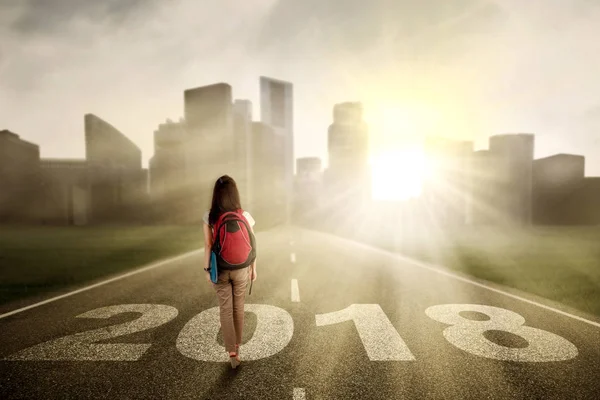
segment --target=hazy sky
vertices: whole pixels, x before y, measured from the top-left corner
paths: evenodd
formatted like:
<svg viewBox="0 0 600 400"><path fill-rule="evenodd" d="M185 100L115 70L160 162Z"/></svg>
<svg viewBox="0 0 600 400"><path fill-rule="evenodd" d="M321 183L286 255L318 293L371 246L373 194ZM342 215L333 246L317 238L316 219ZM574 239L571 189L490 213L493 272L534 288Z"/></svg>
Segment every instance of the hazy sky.
<svg viewBox="0 0 600 400"><path fill-rule="evenodd" d="M143 1L129 0L0 0L0 129L6 128L41 146L43 157L84 157L83 115L90 111L116 126L142 148L146 162L153 153L153 130L167 118L178 119L183 115L183 89L223 81L232 84L235 98L252 99L258 120L258 81L260 74L288 80L295 84L295 134L296 156L325 155L327 129L335 101L363 100L372 121L385 114L387 131L374 124L374 152L434 131L444 136L476 139L478 147L486 146L485 138L493 133L536 133L536 157L562 152L586 155L587 175L600 175L600 0L218 0ZM400 132L391 130L397 118Z"/></svg>

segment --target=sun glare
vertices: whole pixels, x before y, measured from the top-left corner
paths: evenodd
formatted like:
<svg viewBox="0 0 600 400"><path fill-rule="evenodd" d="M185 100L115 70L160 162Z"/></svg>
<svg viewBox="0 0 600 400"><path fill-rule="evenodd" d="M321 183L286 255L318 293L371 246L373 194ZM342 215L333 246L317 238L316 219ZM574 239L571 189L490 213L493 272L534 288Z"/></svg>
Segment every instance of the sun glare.
<svg viewBox="0 0 600 400"><path fill-rule="evenodd" d="M406 200L420 195L425 174L425 158L423 152L417 149L399 151L391 151L374 156L371 161L372 173L372 194L374 199L379 200Z"/></svg>

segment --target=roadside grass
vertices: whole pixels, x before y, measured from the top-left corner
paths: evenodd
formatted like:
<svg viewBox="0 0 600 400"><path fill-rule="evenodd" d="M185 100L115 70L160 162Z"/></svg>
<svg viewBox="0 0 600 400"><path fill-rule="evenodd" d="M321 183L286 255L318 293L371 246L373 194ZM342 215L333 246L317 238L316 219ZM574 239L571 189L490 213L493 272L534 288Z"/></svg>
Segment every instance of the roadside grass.
<svg viewBox="0 0 600 400"><path fill-rule="evenodd" d="M135 227L105 226L102 227L0 227L0 304L58 290L67 287L83 284L165 258L203 247L203 236L201 227L161 226L145 226Z"/></svg>
<svg viewBox="0 0 600 400"><path fill-rule="evenodd" d="M388 250L392 250L422 261L435 263L466 274L527 292L562 303L589 314L600 316L600 227L536 227L528 229L484 228L472 227L440 232L433 236L412 237L395 245L388 243L379 246ZM369 240L371 245L375 244L373 240Z"/></svg>

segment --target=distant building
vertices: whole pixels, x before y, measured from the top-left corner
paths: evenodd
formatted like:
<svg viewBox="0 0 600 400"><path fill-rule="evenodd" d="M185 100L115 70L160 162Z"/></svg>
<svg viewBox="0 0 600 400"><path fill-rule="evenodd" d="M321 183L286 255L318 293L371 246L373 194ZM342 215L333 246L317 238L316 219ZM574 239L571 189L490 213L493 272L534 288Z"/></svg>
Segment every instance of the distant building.
<svg viewBox="0 0 600 400"><path fill-rule="evenodd" d="M533 196L534 200L533 215L534 223L541 225L595 225L600 224L600 178L585 178L585 159L582 155L557 154L552 156L534 160Z"/></svg>
<svg viewBox="0 0 600 400"><path fill-rule="evenodd" d="M579 155L561 154L557 154L552 156L538 159L533 162L533 220L535 224L557 224L561 222L566 223L567 209L567 200L577 189L581 187L584 180L585 164L585 158Z"/></svg>
<svg viewBox="0 0 600 400"><path fill-rule="evenodd" d="M362 104L357 102L347 102L334 105L333 111L333 121L328 130L328 149L329 161L328 168L325 172L325 189L331 194L330 199L343 202L347 200L360 203L371 200L371 181L369 163L369 136L367 124L363 120L363 111Z"/></svg>
<svg viewBox="0 0 600 400"><path fill-rule="evenodd" d="M293 126L294 122L293 109L293 87L292 83L265 77L260 77L260 89L261 121L268 126L272 128L273 132L280 137L283 142L283 164L284 170L285 208L286 222L290 221L292 208L293 194L294 170L294 135Z"/></svg>
<svg viewBox="0 0 600 400"><path fill-rule="evenodd" d="M251 154L250 185L252 189L252 196L250 200L250 209L253 213L257 222L263 227L286 223L287 214L286 201L287 201L285 160L285 137L275 132L273 128L261 122L252 122L252 129Z"/></svg>
<svg viewBox="0 0 600 400"><path fill-rule="evenodd" d="M86 158L89 170L90 186L90 219L93 223L112 222L121 222L137 218L137 213L140 209L139 205L146 200L147 190L147 174L142 168L142 154L140 149L128 138L107 122L92 114L85 114L85 126Z"/></svg>
<svg viewBox="0 0 600 400"><path fill-rule="evenodd" d="M38 207L39 193L41 182L39 162L40 162L40 153L39 146L21 139L18 135L7 130L0 130L0 223L31 223L39 221Z"/></svg>
<svg viewBox="0 0 600 400"><path fill-rule="evenodd" d="M421 198L427 210L428 215L434 218L436 224L447 225L461 225L468 223L468 210L471 197L471 187L470 182L472 157L474 145L472 141L463 141L432 137L427 137L424 147L429 173L424 182Z"/></svg>
<svg viewBox="0 0 600 400"><path fill-rule="evenodd" d="M63 225L86 225L89 221L91 198L90 183L91 183L88 165L86 159L42 159L40 164L42 173L43 181L41 194L44 200L40 205L41 220L42 224Z"/></svg>
<svg viewBox="0 0 600 400"><path fill-rule="evenodd" d="M502 214L506 217L505 221L510 224L525 225L531 225L532 221L533 189L533 174L534 134L505 134L490 137L490 152L496 155L501 161L500 168L505 168L501 173L506 179L500 183L498 206Z"/></svg>
<svg viewBox="0 0 600 400"><path fill-rule="evenodd" d="M600 177L586 177L580 183L564 201L564 205L559 206L565 210L563 219L559 223L574 225L600 225Z"/></svg>
<svg viewBox="0 0 600 400"><path fill-rule="evenodd" d="M150 191L152 202L159 217L163 222L182 223L189 219L188 178L187 151L188 137L184 121L176 122L168 120L160 125L154 133L154 155L150 161Z"/></svg>
<svg viewBox="0 0 600 400"><path fill-rule="evenodd" d="M252 163L252 103L248 100L235 100L233 107L233 124L235 143L234 141L235 153L235 169L232 175L236 181L241 198L242 204L248 211L252 212L250 203L252 195L252 187L250 184L250 178Z"/></svg>
<svg viewBox="0 0 600 400"><path fill-rule="evenodd" d="M318 208L320 203L323 186L323 172L321 159L317 157L305 157L296 159L296 174L294 196L294 212L295 220L299 222L310 221L318 216Z"/></svg>
<svg viewBox="0 0 600 400"><path fill-rule="evenodd" d="M205 210L209 208L214 183L218 177L227 174L234 176L236 171L233 120L232 91L230 85L222 83L190 89L184 91L186 129L189 136L186 161L188 166L188 198L190 199L189 210L194 213L190 218L190 222L199 223Z"/></svg>
<svg viewBox="0 0 600 400"><path fill-rule="evenodd" d="M467 207L467 224L472 225L496 225L502 222L504 217L497 200L501 197L502 184L508 179L506 169L503 164L503 159L488 150L481 150L473 153L471 160L471 170L470 181L471 189Z"/></svg>

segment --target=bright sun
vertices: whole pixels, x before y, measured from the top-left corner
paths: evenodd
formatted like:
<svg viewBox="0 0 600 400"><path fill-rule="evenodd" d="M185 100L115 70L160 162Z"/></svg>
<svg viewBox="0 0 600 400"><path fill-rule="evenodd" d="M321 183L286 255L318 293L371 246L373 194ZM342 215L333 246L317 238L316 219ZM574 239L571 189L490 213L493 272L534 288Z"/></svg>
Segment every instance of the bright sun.
<svg viewBox="0 0 600 400"><path fill-rule="evenodd" d="M371 162L372 172L372 195L375 200L405 200L420 195L425 174L425 158L423 152L417 149L411 149L400 151L391 151L380 154L372 158Z"/></svg>
<svg viewBox="0 0 600 400"><path fill-rule="evenodd" d="M373 135L371 164L372 172L372 197L377 200L405 200L420 195L426 172L426 162L423 150L423 139L435 130L436 122L439 118L435 111L423 105L415 104L379 104L369 110L366 119Z"/></svg>

